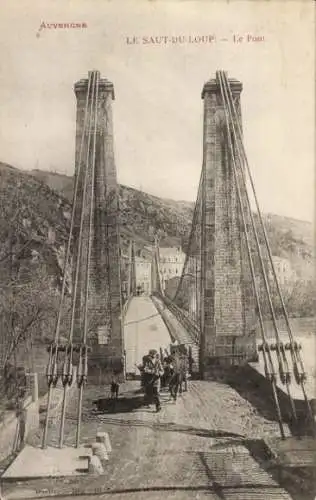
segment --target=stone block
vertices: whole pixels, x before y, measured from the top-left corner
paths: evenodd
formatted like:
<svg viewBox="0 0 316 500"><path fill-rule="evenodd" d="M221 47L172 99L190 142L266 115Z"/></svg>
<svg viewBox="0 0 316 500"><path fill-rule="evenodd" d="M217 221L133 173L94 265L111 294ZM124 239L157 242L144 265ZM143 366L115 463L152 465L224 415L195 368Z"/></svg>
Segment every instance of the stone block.
<svg viewBox="0 0 316 500"><path fill-rule="evenodd" d="M89 457L88 466L88 473L94 475L101 475L105 472L104 471L101 461L99 457L95 455L91 455L93 456Z"/></svg>
<svg viewBox="0 0 316 500"><path fill-rule="evenodd" d="M96 438L96 442L99 442L104 444L108 453L110 453L112 450L109 434L105 432L98 432Z"/></svg>
<svg viewBox="0 0 316 500"><path fill-rule="evenodd" d="M102 442L97 442L92 444L92 451L93 455L95 455L100 459L101 463L102 463L109 460L109 457L104 443Z"/></svg>

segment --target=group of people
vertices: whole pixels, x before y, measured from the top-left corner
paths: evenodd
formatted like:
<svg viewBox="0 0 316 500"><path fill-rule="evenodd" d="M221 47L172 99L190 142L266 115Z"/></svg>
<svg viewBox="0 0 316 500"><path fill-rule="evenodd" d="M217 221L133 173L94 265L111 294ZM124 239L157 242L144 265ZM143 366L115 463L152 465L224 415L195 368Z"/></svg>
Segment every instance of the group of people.
<svg viewBox="0 0 316 500"><path fill-rule="evenodd" d="M182 394L182 386L184 383L184 390L187 390L188 366L188 357L186 353L174 351L169 354L162 360L160 355L155 349L151 349L143 358L143 363L138 367L141 372L141 377L142 385L145 394L144 399L144 404L148 407L151 403L155 404L157 413L161 410L160 392L161 386L169 389L171 397L176 401L178 392Z"/></svg>

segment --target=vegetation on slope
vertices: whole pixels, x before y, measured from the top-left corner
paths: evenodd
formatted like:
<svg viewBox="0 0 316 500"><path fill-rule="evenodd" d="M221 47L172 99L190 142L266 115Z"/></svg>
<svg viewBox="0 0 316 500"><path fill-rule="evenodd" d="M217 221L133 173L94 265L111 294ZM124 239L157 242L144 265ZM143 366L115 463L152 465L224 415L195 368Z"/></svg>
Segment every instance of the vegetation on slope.
<svg viewBox="0 0 316 500"><path fill-rule="evenodd" d="M73 186L73 177L37 170L30 172L22 171L0 162L0 339L1 347L0 368L5 361L23 364L30 368L39 361L34 359L34 346L52 339L56 321L63 270L65 250L69 232ZM161 243L166 246L181 245L185 251L190 231L194 204L164 199L122 185L119 186L121 239L123 251L126 251L129 239L134 239L140 248L153 243L155 234L159 234ZM269 214L264 217L273 254L288 259L297 274L297 280L283 290L286 302L292 316L314 316L316 292L313 277L312 227L310 223L280 216ZM67 334L67 325L63 325L62 335Z"/></svg>
<svg viewBox="0 0 316 500"><path fill-rule="evenodd" d="M9 369L6 383L10 381L8 394L14 394L13 387L16 381L12 375L16 373L15 367L19 366L23 369L34 371L34 366L38 366L38 360L34 356L34 346L53 336L59 304L59 294L63 271L65 247L68 237L70 209L69 203L56 192L52 191L46 184L8 165L0 164L0 338L0 367ZM0 377L0 390L3 390L4 379ZM45 353L41 351L40 357L45 359ZM10 366L14 367L10 375ZM0 399L5 400L2 393Z"/></svg>
<svg viewBox="0 0 316 500"><path fill-rule="evenodd" d="M8 165L0 164L0 197L1 203L0 236L2 244L0 250L0 263L2 307L4 311L12 298L12 287L7 287L12 281L12 275L17 283L33 287L34 291L38 289L38 283L45 282L41 289L47 290L47 302L52 303L51 294L58 293L62 277L63 257L68 236L73 184L72 177L44 171L23 172ZM152 243L157 231L165 245L181 245L185 248L190 230L193 210L193 203L166 200L125 186L119 186L120 204L120 219L123 249L126 249L128 240L132 238L136 240L139 247ZM297 272L297 281L285 290L286 299L292 313L308 315L314 314L314 284L312 280L312 228L310 223L269 214L264 217L273 254L288 259ZM45 335L39 321L35 337ZM36 300L32 293L27 293L31 303L35 304ZM18 301L22 301L22 292ZM16 309L24 310L20 306Z"/></svg>

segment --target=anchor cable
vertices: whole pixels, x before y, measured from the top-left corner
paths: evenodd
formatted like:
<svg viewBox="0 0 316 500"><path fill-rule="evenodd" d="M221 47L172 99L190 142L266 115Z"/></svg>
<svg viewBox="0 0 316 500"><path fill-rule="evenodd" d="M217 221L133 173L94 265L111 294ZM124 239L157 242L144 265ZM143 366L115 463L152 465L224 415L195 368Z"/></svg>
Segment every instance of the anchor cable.
<svg viewBox="0 0 316 500"><path fill-rule="evenodd" d="M182 287L185 270L189 259L190 251L189 251L193 243L194 231L195 226L196 228L196 223L198 216L198 212L200 204L201 195L202 187L202 183L203 173L201 172L199 183L197 198L197 199L194 210L193 215L191 230L187 247L186 255L182 273L180 279L176 292L172 300L176 301L178 295Z"/></svg>
<svg viewBox="0 0 316 500"><path fill-rule="evenodd" d="M277 395L276 386L275 372L271 355L270 348L266 349L267 344L264 325L263 318L255 276L255 273L251 251L244 209L242 201L241 193L238 176L231 134L231 123L225 99L223 81L219 78L222 100L223 100L229 146L231 156L238 201L243 224L248 257L257 306L262 338L264 346L263 353L266 373L269 377L272 387L274 400L278 416L278 421L282 438L284 439L285 437L280 407ZM267 361L269 362L270 370L269 369ZM266 356L266 351L267 353L267 359Z"/></svg>
<svg viewBox="0 0 316 500"><path fill-rule="evenodd" d="M90 274L90 264L91 256L92 238L93 220L94 198L95 167L96 147L97 120L98 114L98 99L99 81L97 75L95 82L96 90L95 88L94 119L93 143L91 174L91 185L90 202L89 221L88 246L86 264L85 310L84 311L84 324L82 340L83 344L82 347L83 361L83 365L81 369L82 373L81 377L78 381L79 387L79 396L77 420L77 424L76 447L79 447L80 438L83 389L87 379L87 353L88 317Z"/></svg>
<svg viewBox="0 0 316 500"><path fill-rule="evenodd" d="M234 123L234 118L231 111L229 95L227 89L229 85L227 78L224 72L219 72L219 78L221 82L224 93L223 97L224 99L225 105L228 109L228 114L235 143L239 162L241 177L243 184L244 192L248 210L255 239L260 265L261 273L263 277L265 289L268 298L268 302L277 341L276 347L276 351L278 359L280 376L282 383L286 385L287 391L289 398L293 416L296 420L297 418L296 411L293 399L291 395L290 386L290 373L286 356L280 337L276 320L275 313L270 292L268 279L267 277L257 231L252 212L242 162L242 157L240 153L239 143L242 139L241 137L239 142L236 135ZM285 366L285 371L284 369L283 362Z"/></svg>
<svg viewBox="0 0 316 500"><path fill-rule="evenodd" d="M88 89L85 106L84 115L84 120L79 153L79 159L77 167L77 173L74 190L72 205L72 210L70 230L64 264L63 269L63 279L61 295L56 327L54 345L52 344L50 349L47 369L48 393L47 407L44 430L42 444L42 448L45 448L47 444L47 439L49 416L52 394L52 384L56 382L57 383L56 377L58 376L57 371L58 352L61 320L66 286L66 276L67 268L69 263L74 224L77 201L81 165L83 150L83 146L88 114L88 99L90 90L91 80L89 75L88 85Z"/></svg>
<svg viewBox="0 0 316 500"><path fill-rule="evenodd" d="M83 193L80 222L80 230L79 230L77 258L75 272L75 279L73 291L72 304L71 322L67 345L72 346L76 313L78 286L80 270L81 259L83 248L83 234L84 218L86 206L86 195L88 180L88 166L90 151L90 146L92 122L91 117L94 96L95 76L93 72L92 79L92 97L90 106L89 121L89 127L87 141L87 148L86 167L84 179ZM67 393L67 382L64 385L64 391L62 413L60 431L60 439L59 446L62 447L63 443L65 416ZM79 358L78 373L80 370L80 360ZM80 319L80 326L81 324L81 317Z"/></svg>
<svg viewBox="0 0 316 500"><path fill-rule="evenodd" d="M248 160L242 138L242 134L240 122L233 99L230 87L228 85L228 91L236 122L238 134L240 139L241 150L245 163L257 210L258 215L264 238L273 275L281 305L287 328L290 342L290 351L293 365L293 369L296 381L301 387L303 395L310 419L313 423L313 415L309 400L308 400L305 388L306 372L305 374L304 365L297 343L294 339L288 315L282 295L273 261L271 249L267 235L260 208ZM300 366L301 372L299 370L298 365Z"/></svg>

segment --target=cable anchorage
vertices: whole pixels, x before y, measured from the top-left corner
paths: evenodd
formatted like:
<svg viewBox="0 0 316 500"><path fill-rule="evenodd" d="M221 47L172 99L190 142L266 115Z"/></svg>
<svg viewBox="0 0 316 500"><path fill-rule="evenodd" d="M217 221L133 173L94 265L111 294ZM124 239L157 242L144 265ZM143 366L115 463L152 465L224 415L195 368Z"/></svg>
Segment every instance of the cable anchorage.
<svg viewBox="0 0 316 500"><path fill-rule="evenodd" d="M46 375L48 387L48 397L46 418L42 444L43 449L47 446L48 425L52 393L53 389L57 384L60 378L64 389L60 432L59 447L63 446L65 416L67 403L67 390L73 384L75 371L73 355L76 351L79 355L79 363L76 380L80 392L79 397L77 423L77 447L78 445L78 430L80 430L82 395L82 390L88 376L88 353L90 349L86 343L86 333L83 334L79 345L73 343L73 338L77 299L77 292L80 264L83 251L83 220L86 207L86 199L88 170L91 160L90 143L92 134L94 138L93 169L95 162L95 149L97 129L97 114L99 78L95 72L89 73L83 124L74 191L70 231L68 241L63 273L63 282L54 341L49 348L49 358L46 371ZM73 303L71 313L71 322L67 345L60 344L60 327L65 295L66 277L67 268L69 264L71 247L74 229L75 215L79 207L80 211L80 227L75 274L75 280L73 292ZM82 203L78 204L79 181L81 183L81 171L85 168L83 195ZM58 368L60 353L63 353L63 360L61 369ZM86 153L86 162L81 161ZM89 280L89 269L85 279ZM91 240L91 227L88 235ZM89 201L93 204L93 195ZM86 260L91 260L89 254ZM87 305L84 312L87 314ZM92 205L89 212L92 213ZM88 289L88 282L86 288Z"/></svg>
<svg viewBox="0 0 316 500"><path fill-rule="evenodd" d="M280 339L276 338L279 343L279 348L276 350L279 363L283 365L282 360L285 364L285 370L281 371L281 375L287 387L289 393L289 385L291 380L286 353L285 351L290 351L293 368L293 372L296 383L301 386L308 413L312 426L313 434L316 435L314 419L309 400L308 400L305 388L305 382L307 377L300 351L301 350L294 339L288 315L278 281L272 257L271 249L270 247L257 198L251 173L242 139L241 125L240 124L238 114L232 96L232 91L227 83L227 90L230 97L229 101L233 109L234 118L236 123L242 151L241 155L245 162L256 205L260 223L262 229L272 271L278 294L280 300L290 342L290 348L284 346L280 346ZM296 414L293 400L289 394L294 418ZM227 76L223 73L223 78L227 80ZM236 134L233 123L233 128L235 139ZM238 148L238 140L236 139L237 145ZM244 179L244 174L242 170L243 177Z"/></svg>
<svg viewBox="0 0 316 500"><path fill-rule="evenodd" d="M226 100L227 94L225 96L225 86L226 82L222 78L222 72L218 72L218 77L224 109L226 122L227 132L233 171L235 182L239 207L242 220L250 269L257 307L263 343L264 346L263 353L265 372L271 382L273 397L278 417L279 426L282 439L285 439L282 417L277 393L275 372L273 362L271 355L270 348L266 349L267 344L263 319L255 275L255 273L246 221L239 180L238 173L232 140L231 125L233 128L233 122L230 116ZM252 221L252 215L249 200L246 195L248 214ZM237 156L239 170L243 170L240 156ZM252 225L253 231L256 235L254 226ZM236 145L238 149L238 144L236 141ZM247 188L243 185L244 190ZM260 251L258 251L259 255L260 260Z"/></svg>
<svg viewBox="0 0 316 500"><path fill-rule="evenodd" d="M291 376L286 355L282 347L275 314L270 292L269 282L267 277L256 227L251 208L250 200L248 194L246 180L242 163L243 158L240 152L239 143L243 146L241 131L238 138L236 134L234 121L239 125L239 118L238 113L235 108L235 117L232 112L231 106L233 99L227 78L224 72L218 76L220 77L223 84L225 93L224 102L224 106L228 106L228 113L231 120L233 136L235 140L237 153L239 161L239 169L241 173L241 177L249 214L254 235L260 264L261 274L263 278L265 289L267 295L269 307L275 333L277 344L276 353L279 371L280 380L286 387L289 399L293 417L297 421L297 415L295 406L290 389L290 384ZM230 95L228 94L228 90L230 91Z"/></svg>

